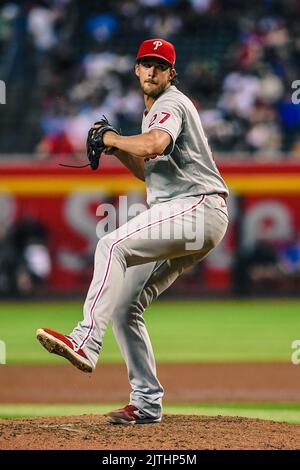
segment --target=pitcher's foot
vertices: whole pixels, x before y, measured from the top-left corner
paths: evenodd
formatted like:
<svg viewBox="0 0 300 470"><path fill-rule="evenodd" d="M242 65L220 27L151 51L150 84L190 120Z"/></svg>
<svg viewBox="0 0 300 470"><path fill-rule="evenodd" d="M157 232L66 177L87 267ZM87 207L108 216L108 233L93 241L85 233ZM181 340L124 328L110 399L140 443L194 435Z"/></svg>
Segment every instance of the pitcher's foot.
<svg viewBox="0 0 300 470"><path fill-rule="evenodd" d="M56 354L65 358L71 362L75 367L84 372L90 373L93 372L94 368L93 366L82 349L79 349L73 339L69 336L67 336L46 328L42 328L37 330L36 334L37 338L44 348L45 347L48 351L48 352Z"/></svg>
<svg viewBox="0 0 300 470"><path fill-rule="evenodd" d="M162 417L155 418L145 413L141 410L134 406L129 404L123 408L112 411L104 415L108 418L109 422L116 424L144 424L157 423L161 422Z"/></svg>

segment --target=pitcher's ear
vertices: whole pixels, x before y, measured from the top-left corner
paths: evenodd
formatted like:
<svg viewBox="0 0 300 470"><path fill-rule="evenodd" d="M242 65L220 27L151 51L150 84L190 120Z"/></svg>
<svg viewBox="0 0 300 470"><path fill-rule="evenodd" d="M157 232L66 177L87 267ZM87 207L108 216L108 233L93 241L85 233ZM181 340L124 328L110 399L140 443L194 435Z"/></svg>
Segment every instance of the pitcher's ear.
<svg viewBox="0 0 300 470"><path fill-rule="evenodd" d="M139 65L137 62L135 65L135 74L138 78L139 76Z"/></svg>
<svg viewBox="0 0 300 470"><path fill-rule="evenodd" d="M170 73L170 80L173 80L176 75L176 70L173 68L171 68Z"/></svg>

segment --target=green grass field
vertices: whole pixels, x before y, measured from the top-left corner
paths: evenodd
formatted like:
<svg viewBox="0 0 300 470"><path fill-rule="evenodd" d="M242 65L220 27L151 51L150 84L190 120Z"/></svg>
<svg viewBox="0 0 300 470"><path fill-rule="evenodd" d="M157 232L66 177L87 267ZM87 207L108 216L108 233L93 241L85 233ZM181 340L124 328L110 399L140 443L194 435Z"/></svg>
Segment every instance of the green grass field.
<svg viewBox="0 0 300 470"><path fill-rule="evenodd" d="M169 405L164 405L164 414L170 414L212 416L235 416L285 422L296 424L300 424L300 404L289 404L265 403L261 404L245 403L223 403L212 404L201 403L197 404L191 404ZM0 418L10 419L15 418L29 418L43 416L70 416L88 414L96 414L101 415L111 410L124 406L124 403L116 403L112 404L99 405L91 404L55 404L49 405L35 404L12 404L0 405Z"/></svg>
<svg viewBox="0 0 300 470"><path fill-rule="evenodd" d="M300 339L300 300L258 300L256 301L208 301L158 302L149 308L145 316L157 360L161 362L205 362L280 361L289 362L292 353L291 344L295 339ZM82 317L82 305L78 302L54 302L52 303L0 303L0 339L6 343L8 364L25 363L64 363L63 359L46 353L35 338L36 328L45 327L56 329L63 333L68 333ZM122 362L121 358L110 327L105 337L101 358L101 362Z"/></svg>
<svg viewBox="0 0 300 470"><path fill-rule="evenodd" d="M291 344L296 339L300 339L300 300L250 300L245 301L193 301L175 302L163 301L155 303L146 313L145 317L158 362L290 362L292 353ZM35 337L35 330L40 327L48 327L67 334L82 317L82 305L78 302L54 302L52 303L0 303L0 340L5 341L7 352L7 364L32 364L65 363L64 359L49 354L40 346ZM246 403L206 404L195 404L165 405L164 410L166 414L191 414L215 416L219 415L248 417L281 421L300 424L300 404L267 403L257 404ZM0 405L0 417L9 418L90 414L101 414L122 404L99 405L91 404L75 405L57 404L52 405L12 404ZM108 328L100 361L105 363L122 361L110 328Z"/></svg>

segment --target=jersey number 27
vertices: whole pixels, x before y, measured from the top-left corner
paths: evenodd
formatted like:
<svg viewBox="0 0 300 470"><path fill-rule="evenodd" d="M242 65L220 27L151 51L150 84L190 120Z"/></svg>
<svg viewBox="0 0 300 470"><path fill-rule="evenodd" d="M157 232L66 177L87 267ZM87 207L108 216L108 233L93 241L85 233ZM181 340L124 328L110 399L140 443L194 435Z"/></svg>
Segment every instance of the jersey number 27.
<svg viewBox="0 0 300 470"><path fill-rule="evenodd" d="M164 115L161 120L157 123L159 124L163 124L171 115L170 113L165 112L161 112L162 115ZM155 122L157 118L157 113L155 113L152 117L148 127L151 127Z"/></svg>

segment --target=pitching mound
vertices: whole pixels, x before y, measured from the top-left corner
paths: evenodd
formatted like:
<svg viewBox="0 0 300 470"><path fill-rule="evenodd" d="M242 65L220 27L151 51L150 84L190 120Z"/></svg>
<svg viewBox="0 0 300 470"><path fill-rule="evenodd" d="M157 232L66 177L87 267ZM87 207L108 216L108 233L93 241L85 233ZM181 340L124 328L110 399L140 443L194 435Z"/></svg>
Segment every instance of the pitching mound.
<svg viewBox="0 0 300 470"><path fill-rule="evenodd" d="M162 423L139 426L135 425L124 426L109 424L103 416L86 415L78 417L67 417L8 420L0 420L0 449L55 449L59 450L72 449L102 449L106 450L137 449L143 450L226 449L294 449L299 448L300 436L300 426L283 423L251 419L226 417L172 416L165 416Z"/></svg>

